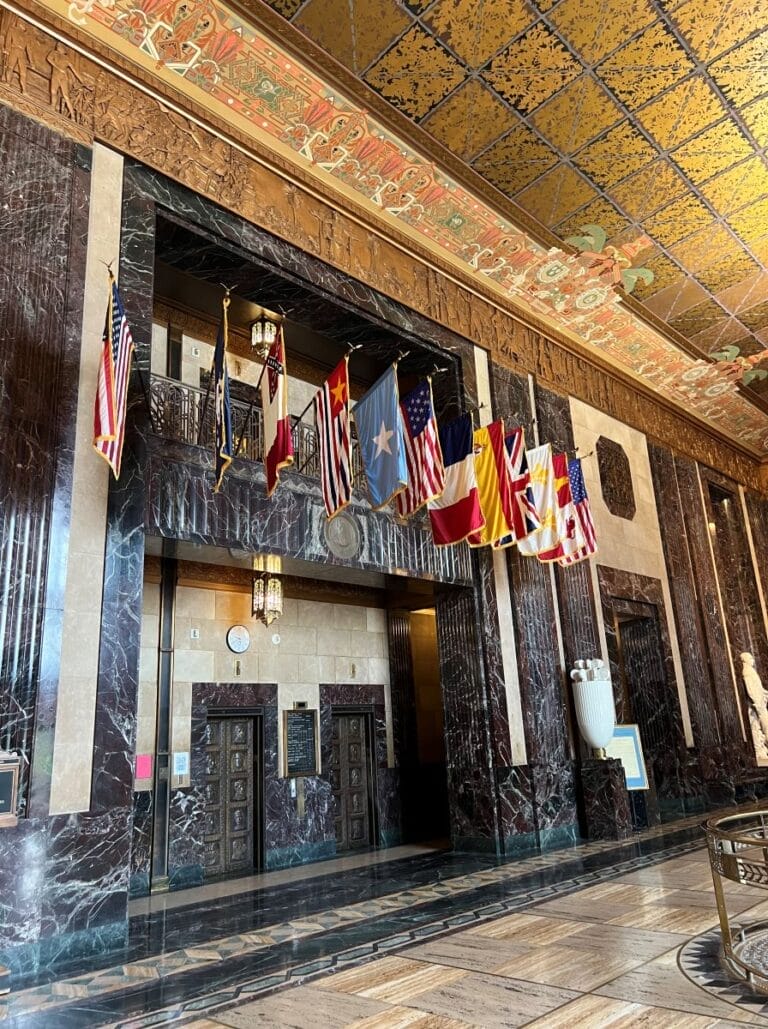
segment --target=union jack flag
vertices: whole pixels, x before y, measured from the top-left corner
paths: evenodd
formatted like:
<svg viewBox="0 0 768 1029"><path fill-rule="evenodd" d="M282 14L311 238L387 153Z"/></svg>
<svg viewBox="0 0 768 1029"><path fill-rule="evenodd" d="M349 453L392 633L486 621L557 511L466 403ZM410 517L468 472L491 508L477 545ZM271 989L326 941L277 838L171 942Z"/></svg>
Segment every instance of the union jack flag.
<svg viewBox="0 0 768 1029"><path fill-rule="evenodd" d="M541 519L535 506L526 454L524 428L518 428L505 435L505 441L512 495L512 513L514 521L512 534L494 544L494 548L503 548L517 542L538 530L541 525Z"/></svg>
<svg viewBox="0 0 768 1029"><path fill-rule="evenodd" d="M396 496L397 511L402 516L411 515L426 503L439 497L443 492L445 484L445 469L433 407L433 401L430 381L426 378L402 400L400 405L405 429L405 444L408 478L407 487Z"/></svg>
<svg viewBox="0 0 768 1029"><path fill-rule="evenodd" d="M115 479L119 479L124 438L128 387L134 344L115 279L110 271L110 290L103 339L102 357L99 369L97 393L95 401L93 446L98 454L105 459L112 469Z"/></svg>
<svg viewBox="0 0 768 1029"><path fill-rule="evenodd" d="M349 408L348 356L344 356L315 396L315 410L319 447L322 490L327 515L329 519L347 506L351 499L352 487L350 417Z"/></svg>
<svg viewBox="0 0 768 1029"><path fill-rule="evenodd" d="M572 458L568 464L568 472L572 497L577 517L585 543L576 553L562 557L558 562L562 566L569 566L594 555L597 551L597 544L595 530L581 464L581 458Z"/></svg>

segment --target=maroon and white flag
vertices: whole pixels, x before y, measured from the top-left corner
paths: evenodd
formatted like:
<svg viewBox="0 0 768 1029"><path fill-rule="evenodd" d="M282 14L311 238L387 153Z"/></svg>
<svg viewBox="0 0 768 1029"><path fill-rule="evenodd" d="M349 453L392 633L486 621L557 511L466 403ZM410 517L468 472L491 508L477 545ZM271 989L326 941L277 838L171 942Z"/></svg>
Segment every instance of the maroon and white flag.
<svg viewBox="0 0 768 1029"><path fill-rule="evenodd" d="M287 376L285 364L285 352L282 327L278 327L276 337L268 353L261 385L264 441L264 452L263 456L267 481L267 495L271 496L278 483L280 469L293 463L293 443L287 397Z"/></svg>

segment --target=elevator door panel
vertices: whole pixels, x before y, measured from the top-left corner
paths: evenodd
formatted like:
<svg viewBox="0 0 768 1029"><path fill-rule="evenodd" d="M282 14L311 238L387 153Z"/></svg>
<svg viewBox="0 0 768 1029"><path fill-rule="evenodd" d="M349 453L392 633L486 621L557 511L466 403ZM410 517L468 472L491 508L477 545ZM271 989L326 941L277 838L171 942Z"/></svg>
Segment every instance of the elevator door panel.
<svg viewBox="0 0 768 1029"><path fill-rule="evenodd" d="M333 716L333 735L330 773L335 804L335 821L337 853L370 846L371 829L369 795L369 758L365 719L363 715L346 714Z"/></svg>
<svg viewBox="0 0 768 1029"><path fill-rule="evenodd" d="M205 873L209 876L235 874L253 869L255 851L255 799L258 793L254 770L254 720L249 718L210 718L206 726L205 823L204 850Z"/></svg>

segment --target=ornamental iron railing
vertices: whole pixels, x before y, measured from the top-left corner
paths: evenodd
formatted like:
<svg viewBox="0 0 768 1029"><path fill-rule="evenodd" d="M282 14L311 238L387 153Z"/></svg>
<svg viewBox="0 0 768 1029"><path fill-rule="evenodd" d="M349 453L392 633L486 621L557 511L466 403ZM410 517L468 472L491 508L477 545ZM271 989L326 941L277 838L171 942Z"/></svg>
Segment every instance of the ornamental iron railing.
<svg viewBox="0 0 768 1029"><path fill-rule="evenodd" d="M156 434L164 438L213 450L215 435L215 420L214 397L204 389L153 374L151 378L150 398L153 430ZM261 408L241 400L231 400L231 412L233 441L237 457L250 461L261 461L263 452L263 420ZM315 426L300 420L292 425L294 452L293 469L311 478L320 478L320 459L318 434ZM365 482L361 457L353 426L352 452L351 457L354 483Z"/></svg>

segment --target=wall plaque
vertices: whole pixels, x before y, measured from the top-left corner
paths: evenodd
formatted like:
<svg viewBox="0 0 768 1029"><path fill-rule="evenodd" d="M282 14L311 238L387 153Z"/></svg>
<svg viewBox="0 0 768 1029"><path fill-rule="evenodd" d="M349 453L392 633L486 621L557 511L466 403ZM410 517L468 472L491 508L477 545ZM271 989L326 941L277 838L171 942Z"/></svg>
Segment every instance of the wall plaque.
<svg viewBox="0 0 768 1029"><path fill-rule="evenodd" d="M17 755L0 752L0 827L11 827L17 824L16 810L20 764L20 759Z"/></svg>
<svg viewBox="0 0 768 1029"><path fill-rule="evenodd" d="M639 729L636 724L615 725L613 737L605 749L608 757L619 759L622 763L628 790L647 790L649 786Z"/></svg>
<svg viewBox="0 0 768 1029"><path fill-rule="evenodd" d="M291 777L314 775L318 774L317 763L318 713L316 709L284 710L283 717L283 738L284 776Z"/></svg>

